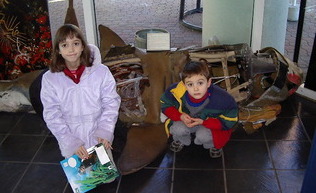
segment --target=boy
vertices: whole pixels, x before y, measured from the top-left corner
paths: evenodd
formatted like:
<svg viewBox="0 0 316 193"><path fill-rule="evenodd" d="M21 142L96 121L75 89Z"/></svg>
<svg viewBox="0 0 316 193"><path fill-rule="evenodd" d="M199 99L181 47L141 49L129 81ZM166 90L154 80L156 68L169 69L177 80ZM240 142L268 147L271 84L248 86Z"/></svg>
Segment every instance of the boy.
<svg viewBox="0 0 316 193"><path fill-rule="evenodd" d="M184 145L188 147L191 143L191 134L195 134L194 143L198 145L203 145L204 149L209 149L211 158L217 158L222 156L222 149L229 140L231 135L232 130L231 128L238 122L238 110L237 105L233 97L224 90L217 86L211 84L210 73L206 62L195 62L191 61L186 64L182 73L182 81L179 82L170 86L161 97L161 103L162 113L166 115L168 119L165 121L166 130L172 135L173 139L172 143L170 145L170 149L175 152L181 151Z"/></svg>

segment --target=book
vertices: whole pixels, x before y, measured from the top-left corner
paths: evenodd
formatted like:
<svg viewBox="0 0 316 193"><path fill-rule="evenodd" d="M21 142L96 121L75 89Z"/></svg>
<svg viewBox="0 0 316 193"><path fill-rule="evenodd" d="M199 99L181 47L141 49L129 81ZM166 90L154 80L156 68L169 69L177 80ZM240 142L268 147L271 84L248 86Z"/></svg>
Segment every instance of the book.
<svg viewBox="0 0 316 193"><path fill-rule="evenodd" d="M67 177L68 181L71 186L72 190L76 193L83 193L93 189L102 184L109 183L115 180L119 175L119 173L115 165L110 159L103 145L104 144L99 144L87 149L89 155L88 159L81 159L79 156L75 155L61 161L59 161Z"/></svg>

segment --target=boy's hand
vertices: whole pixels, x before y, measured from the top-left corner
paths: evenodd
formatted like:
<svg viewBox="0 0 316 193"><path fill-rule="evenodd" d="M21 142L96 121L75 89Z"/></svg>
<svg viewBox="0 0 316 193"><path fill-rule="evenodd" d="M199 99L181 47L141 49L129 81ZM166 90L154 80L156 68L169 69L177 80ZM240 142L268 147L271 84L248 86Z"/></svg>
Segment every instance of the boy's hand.
<svg viewBox="0 0 316 193"><path fill-rule="evenodd" d="M199 118L193 118L187 114L185 113L183 113L180 118L181 120L182 121L183 121L186 126L191 128L192 127L199 125L201 125L203 122L203 120Z"/></svg>
<svg viewBox="0 0 316 193"><path fill-rule="evenodd" d="M191 123L187 124L190 125L187 127L192 127L196 126L201 125L203 124L203 120L199 118L191 118Z"/></svg>
<svg viewBox="0 0 316 193"><path fill-rule="evenodd" d="M110 142L105 139L99 138L98 139L98 143L102 143L104 145L105 149L109 149L107 148L113 149Z"/></svg>
<svg viewBox="0 0 316 193"><path fill-rule="evenodd" d="M75 154L77 155L82 159L88 159L89 156L87 151L85 147L84 146L80 146L77 150Z"/></svg>
<svg viewBox="0 0 316 193"><path fill-rule="evenodd" d="M189 126L192 121L191 122L191 117L187 114L186 113L182 113L182 115L180 117L181 121L183 121L186 126L191 127Z"/></svg>

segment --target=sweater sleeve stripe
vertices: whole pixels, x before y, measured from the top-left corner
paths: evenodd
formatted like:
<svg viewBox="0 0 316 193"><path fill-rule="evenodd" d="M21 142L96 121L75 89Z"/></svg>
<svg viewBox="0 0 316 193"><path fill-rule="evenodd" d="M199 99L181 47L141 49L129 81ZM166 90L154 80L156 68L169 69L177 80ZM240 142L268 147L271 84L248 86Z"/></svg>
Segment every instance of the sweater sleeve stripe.
<svg viewBox="0 0 316 193"><path fill-rule="evenodd" d="M222 119L226 120L227 121L238 121L238 118L236 117L227 117L223 115L218 116Z"/></svg>

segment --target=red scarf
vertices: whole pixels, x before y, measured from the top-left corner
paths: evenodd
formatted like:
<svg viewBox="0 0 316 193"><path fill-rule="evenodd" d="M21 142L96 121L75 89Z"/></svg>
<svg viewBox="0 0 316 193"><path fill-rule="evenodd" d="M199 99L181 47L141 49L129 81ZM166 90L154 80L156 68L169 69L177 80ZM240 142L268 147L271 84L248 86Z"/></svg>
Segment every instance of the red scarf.
<svg viewBox="0 0 316 193"><path fill-rule="evenodd" d="M208 92L206 92L204 96L202 98L198 99L193 98L188 92L187 95L188 93L188 97L190 101L191 102L196 103L200 103L205 102L203 101L207 99L206 98L210 96L210 93Z"/></svg>
<svg viewBox="0 0 316 193"><path fill-rule="evenodd" d="M80 82L80 78L85 68L85 66L84 65L80 65L77 70L72 70L72 71L67 68L66 67L63 71L65 74L66 75L69 77L77 84Z"/></svg>

